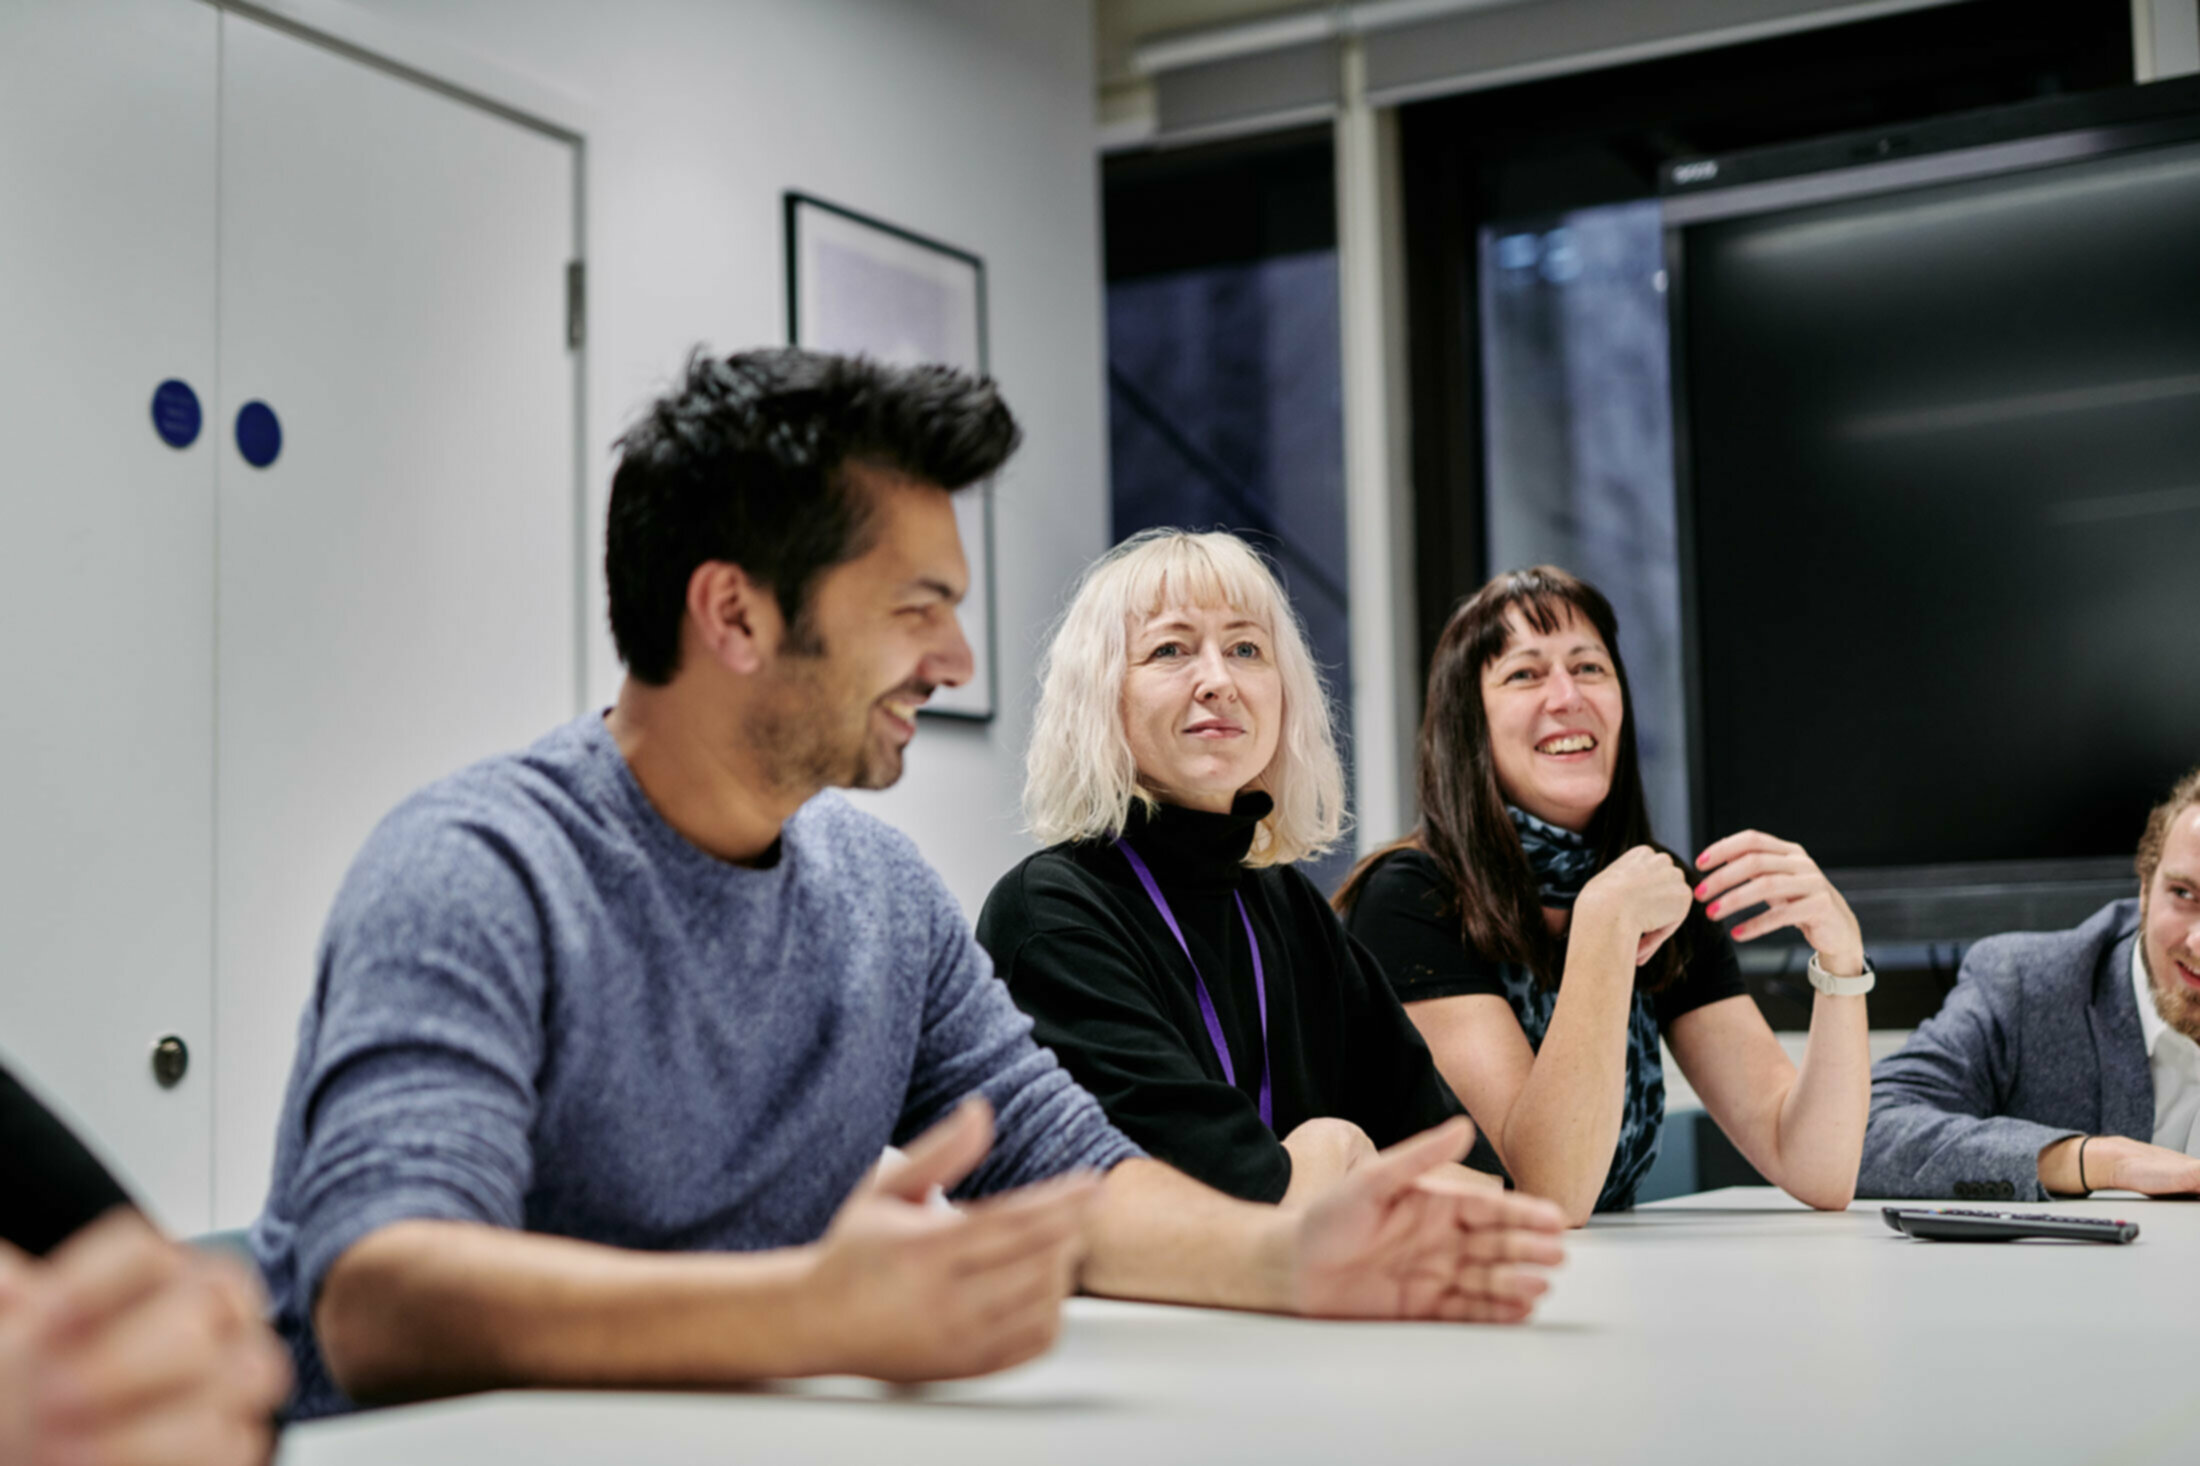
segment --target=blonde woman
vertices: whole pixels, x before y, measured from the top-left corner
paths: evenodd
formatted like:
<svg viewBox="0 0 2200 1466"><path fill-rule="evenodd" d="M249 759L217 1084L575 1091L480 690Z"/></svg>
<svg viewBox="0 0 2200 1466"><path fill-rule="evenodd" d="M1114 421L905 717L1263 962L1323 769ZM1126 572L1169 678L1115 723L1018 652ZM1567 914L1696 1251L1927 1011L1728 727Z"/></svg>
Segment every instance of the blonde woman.
<svg viewBox="0 0 2200 1466"><path fill-rule="evenodd" d="M1026 816L1048 848L1008 872L989 896L976 930L1037 1032L1126 1134L1150 1153L1216 1188L1245 1199L1299 1205L1383 1147L1459 1115L1460 1108L1374 962L1345 933L1320 891L1290 863L1329 847L1344 825L1344 784L1324 691L1297 621L1267 565L1235 536L1156 530L1129 539L1085 572L1047 654L1027 767Z"/></svg>

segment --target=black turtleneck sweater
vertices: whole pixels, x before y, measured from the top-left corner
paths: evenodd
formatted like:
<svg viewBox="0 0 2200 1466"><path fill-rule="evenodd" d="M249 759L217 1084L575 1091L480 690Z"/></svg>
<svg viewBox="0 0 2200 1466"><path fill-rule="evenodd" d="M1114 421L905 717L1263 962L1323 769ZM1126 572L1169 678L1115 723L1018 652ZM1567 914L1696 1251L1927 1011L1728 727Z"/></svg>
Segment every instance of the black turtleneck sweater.
<svg viewBox="0 0 2200 1466"><path fill-rule="evenodd" d="M1316 1116L1347 1118L1383 1147L1461 1112L1420 1037L1370 956L1348 936L1317 888L1293 867L1245 867L1257 822L1271 810L1267 795L1247 794L1225 815L1163 805L1150 821L1135 803L1125 833L1167 897L1204 980L1232 1056L1237 1084L1227 1083L1200 1014L1192 970L1121 851L1108 842L1061 844L1026 859L994 887L979 917L976 934L1044 1043L1100 1102L1119 1129L1150 1154L1227 1193L1250 1200L1276 1202L1288 1188L1292 1165L1278 1138ZM1232 893L1240 893L1260 946L1266 981L1274 1131L1262 1125L1257 1108L1263 1053L1251 959Z"/></svg>

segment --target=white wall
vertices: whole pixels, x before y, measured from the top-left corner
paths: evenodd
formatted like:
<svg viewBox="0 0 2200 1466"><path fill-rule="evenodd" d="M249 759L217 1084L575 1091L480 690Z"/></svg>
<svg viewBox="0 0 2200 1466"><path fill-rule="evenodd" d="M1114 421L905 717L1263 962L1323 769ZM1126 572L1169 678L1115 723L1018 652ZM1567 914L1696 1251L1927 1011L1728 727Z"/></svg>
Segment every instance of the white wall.
<svg viewBox="0 0 2200 1466"><path fill-rule="evenodd" d="M2200 72L2200 0L2132 0L2135 79L2143 83Z"/></svg>
<svg viewBox="0 0 2200 1466"><path fill-rule="evenodd" d="M1002 714L988 727L924 720L898 788L865 800L916 838L972 916L996 878L1031 849L1016 814L1037 640L1073 573L1104 547L1108 524L1097 168L1093 142L1093 21L1086 0L512 0L355 0L355 6L529 76L589 106L589 438L607 449L591 470L592 699L610 702L619 674L604 624L599 560L610 442L634 408L666 383L696 341L721 351L784 341L781 191L795 187L973 250L987 261L992 366L1028 437L996 492L996 561Z"/></svg>

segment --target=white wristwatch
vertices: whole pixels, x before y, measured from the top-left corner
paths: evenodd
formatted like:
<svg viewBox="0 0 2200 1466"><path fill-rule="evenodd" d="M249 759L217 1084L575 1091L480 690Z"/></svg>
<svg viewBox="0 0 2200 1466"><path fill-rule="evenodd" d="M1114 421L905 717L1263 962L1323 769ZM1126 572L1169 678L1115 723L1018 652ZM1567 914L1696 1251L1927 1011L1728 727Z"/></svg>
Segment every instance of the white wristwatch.
<svg viewBox="0 0 2200 1466"><path fill-rule="evenodd" d="M1807 965L1806 974L1811 985L1820 992L1837 997L1860 996L1872 991L1876 981L1876 975L1866 959L1863 973L1855 976L1837 976L1827 973L1820 964L1818 955L1814 950Z"/></svg>

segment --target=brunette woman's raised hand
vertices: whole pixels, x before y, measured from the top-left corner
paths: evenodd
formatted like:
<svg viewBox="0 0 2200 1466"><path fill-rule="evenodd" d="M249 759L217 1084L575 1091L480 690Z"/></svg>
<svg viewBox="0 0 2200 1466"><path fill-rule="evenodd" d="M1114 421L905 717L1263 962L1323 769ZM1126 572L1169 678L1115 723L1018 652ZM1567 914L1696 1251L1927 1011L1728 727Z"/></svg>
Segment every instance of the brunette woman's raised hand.
<svg viewBox="0 0 2200 1466"><path fill-rule="evenodd" d="M1865 959L1859 924L1844 899L1802 846L1758 831L1746 830L1713 842L1696 860L1704 876L1693 892L1711 918L1728 917L1762 904L1766 909L1730 929L1735 941L1747 941L1782 928L1795 927L1818 952L1821 968L1836 977L1861 974Z"/></svg>
<svg viewBox="0 0 2200 1466"><path fill-rule="evenodd" d="M1691 898L1686 876L1672 857L1648 845L1630 848L1591 879L1575 900L1574 922L1610 923L1635 944L1635 966L1641 967L1688 917Z"/></svg>

